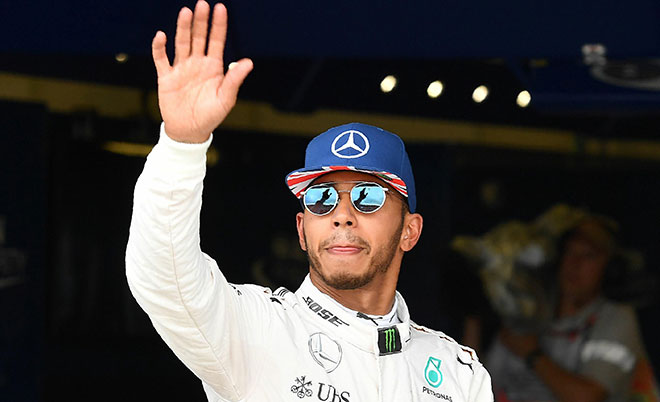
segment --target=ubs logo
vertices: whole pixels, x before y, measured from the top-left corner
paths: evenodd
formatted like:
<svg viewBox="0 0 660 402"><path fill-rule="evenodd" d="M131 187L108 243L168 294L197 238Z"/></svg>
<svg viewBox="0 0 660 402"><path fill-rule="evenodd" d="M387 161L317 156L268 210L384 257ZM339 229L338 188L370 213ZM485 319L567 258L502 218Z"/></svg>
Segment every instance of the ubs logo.
<svg viewBox="0 0 660 402"><path fill-rule="evenodd" d="M312 389L311 391L312 381L306 381L306 376L296 377L294 385L291 386L291 392L297 395L299 398L310 397L312 396Z"/></svg>
<svg viewBox="0 0 660 402"><path fill-rule="evenodd" d="M316 396L318 400L326 402L350 402L350 392L346 391L339 391L332 385L319 382L318 384ZM314 396L313 395L312 389L315 388L313 381L306 379L306 376L296 377L294 384L291 387L291 392L293 393L301 399Z"/></svg>

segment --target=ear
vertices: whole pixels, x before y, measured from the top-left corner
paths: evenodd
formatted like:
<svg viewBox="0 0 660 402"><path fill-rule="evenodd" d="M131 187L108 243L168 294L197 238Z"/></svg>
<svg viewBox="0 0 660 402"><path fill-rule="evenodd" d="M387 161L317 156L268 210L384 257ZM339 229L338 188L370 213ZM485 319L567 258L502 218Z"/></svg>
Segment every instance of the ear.
<svg viewBox="0 0 660 402"><path fill-rule="evenodd" d="M298 235L299 240L299 244L302 250L306 252L307 251L306 246L304 230L304 213L299 211L296 215L296 224Z"/></svg>
<svg viewBox="0 0 660 402"><path fill-rule="evenodd" d="M423 226L423 219L421 215L417 213L407 214L404 218L404 226L401 234L400 245L401 249L405 252L409 251L416 245L420 238Z"/></svg>

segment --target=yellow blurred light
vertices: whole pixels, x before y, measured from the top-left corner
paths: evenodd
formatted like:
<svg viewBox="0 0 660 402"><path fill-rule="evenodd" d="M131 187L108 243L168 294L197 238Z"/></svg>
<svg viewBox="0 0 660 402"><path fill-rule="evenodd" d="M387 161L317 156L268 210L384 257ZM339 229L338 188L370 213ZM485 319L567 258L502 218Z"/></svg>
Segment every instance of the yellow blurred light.
<svg viewBox="0 0 660 402"><path fill-rule="evenodd" d="M128 59L128 55L125 53L117 53L115 56L115 60L119 63L125 63Z"/></svg>
<svg viewBox="0 0 660 402"><path fill-rule="evenodd" d="M397 79L396 77L392 75L388 75L381 81L380 86L382 92L387 93L391 92L396 86L397 84Z"/></svg>
<svg viewBox="0 0 660 402"><path fill-rule="evenodd" d="M228 66L228 70L230 70L234 68L235 66L236 68L237 62L231 62Z"/></svg>
<svg viewBox="0 0 660 402"><path fill-rule="evenodd" d="M522 90L518 95L516 101L517 105L523 108L527 107L531 101L531 97L530 93L526 90Z"/></svg>
<svg viewBox="0 0 660 402"><path fill-rule="evenodd" d="M148 155L153 148L153 145L147 144L132 143L119 141L108 141L103 144L102 148L107 151L113 153L125 156L138 157L144 157ZM212 146L207 149L207 166L213 166L217 164L220 158L219 151Z"/></svg>
<svg viewBox="0 0 660 402"><path fill-rule="evenodd" d="M436 98L442 94L444 87L442 82L438 80L436 80L429 84L427 88L427 95L431 98Z"/></svg>
<svg viewBox="0 0 660 402"><path fill-rule="evenodd" d="M476 88L475 89L472 94L472 98L476 103L480 103L484 101L488 96L489 92L488 88L484 85L481 85Z"/></svg>

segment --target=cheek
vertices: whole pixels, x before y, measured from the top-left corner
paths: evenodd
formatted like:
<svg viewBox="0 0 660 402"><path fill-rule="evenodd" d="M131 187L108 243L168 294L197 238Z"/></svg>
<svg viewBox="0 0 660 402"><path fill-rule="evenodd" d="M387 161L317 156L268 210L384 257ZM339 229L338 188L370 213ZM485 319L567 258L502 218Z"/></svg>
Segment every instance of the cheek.
<svg viewBox="0 0 660 402"><path fill-rule="evenodd" d="M562 276L565 282L572 286L577 286L589 288L595 288L600 284L604 269L604 265L598 262L592 261L583 261L580 263L572 264L566 267L562 272Z"/></svg>
<svg viewBox="0 0 660 402"><path fill-rule="evenodd" d="M400 230L402 227L402 223L400 215L396 216L391 216L379 219L375 219L367 224L363 225L364 232L372 239L381 243L390 243L394 237L400 234Z"/></svg>
<svg viewBox="0 0 660 402"><path fill-rule="evenodd" d="M314 247L314 245L319 243L326 236L327 238L327 233L324 233L324 225L317 219L305 219L302 228L302 239L305 240L310 247Z"/></svg>
<svg viewBox="0 0 660 402"><path fill-rule="evenodd" d="M565 286L584 286L584 280L592 275L585 269L585 265L575 258L569 259L564 260L560 266L559 277Z"/></svg>
<svg viewBox="0 0 660 402"><path fill-rule="evenodd" d="M587 274L593 283L599 283L604 273L606 267L606 263L602 261L595 261L585 266L586 276Z"/></svg>

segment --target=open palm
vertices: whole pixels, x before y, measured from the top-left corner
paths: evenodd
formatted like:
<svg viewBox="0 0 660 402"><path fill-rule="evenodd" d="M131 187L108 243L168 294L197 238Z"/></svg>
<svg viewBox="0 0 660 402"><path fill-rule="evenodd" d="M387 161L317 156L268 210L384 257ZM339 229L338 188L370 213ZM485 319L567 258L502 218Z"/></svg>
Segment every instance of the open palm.
<svg viewBox="0 0 660 402"><path fill-rule="evenodd" d="M190 9L184 8L179 12L175 41L175 59L171 66L165 50L166 38L164 33L159 31L154 38L152 46L153 57L158 76L158 93L160 110L165 124L166 134L176 141L194 143L204 142L215 128L224 120L235 104L239 87L252 68L252 62L248 59L240 60L235 66L224 74L223 56L227 26L227 16L225 7L219 3L214 7L210 33L208 33L208 22L210 7L205 1L198 1L194 14Z"/></svg>

